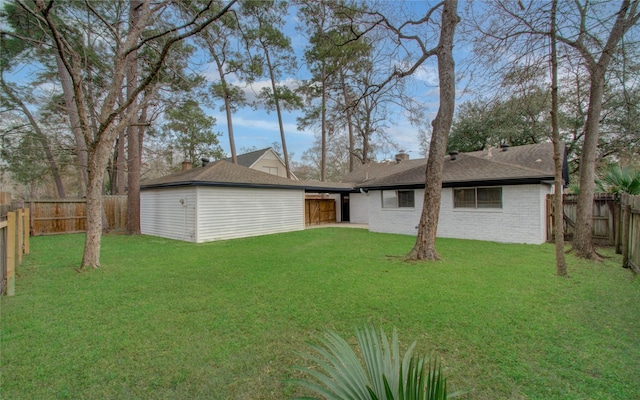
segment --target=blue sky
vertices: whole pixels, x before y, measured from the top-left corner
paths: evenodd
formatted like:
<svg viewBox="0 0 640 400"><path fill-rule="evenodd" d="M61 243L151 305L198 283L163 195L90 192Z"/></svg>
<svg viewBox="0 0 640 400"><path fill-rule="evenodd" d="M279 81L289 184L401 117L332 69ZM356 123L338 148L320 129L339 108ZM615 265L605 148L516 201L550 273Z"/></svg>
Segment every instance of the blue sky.
<svg viewBox="0 0 640 400"><path fill-rule="evenodd" d="M275 142L281 142L276 112L268 113L264 110L245 107L237 111L233 116L234 134L237 152L241 153L243 148L263 148L271 146ZM418 128L411 125L400 107L393 107L386 134L398 146L391 147L384 153L375 154L378 160L390 158L400 150L407 152L414 158L421 157ZM438 102L437 72L434 58L420 68L411 79L410 89L414 98L425 104L427 119L431 120L437 112ZM294 154L293 161L299 161L304 151L313 145L314 140L319 133L312 130L298 131L296 118L302 115L302 111L289 112L284 110L283 118L288 149L290 154ZM294 75L283 77L283 81L292 87L310 76L302 61L302 55L307 42L303 36L295 30L296 23L295 10L288 15L285 31L292 40L292 44L297 55L299 67ZM219 139L224 152L230 155L225 113L219 110L219 102L216 107L204 109L208 115L215 117L217 121L214 129L222 134ZM193 59L193 67L211 83L219 80L214 65L208 63L209 55L199 52ZM25 84L31 80L30 76L41 66L34 64L25 65L9 74L6 78ZM266 78L249 86L236 82L243 86L249 101L254 99L256 94L261 88L270 84ZM424 2L408 2L405 3L423 13ZM47 85L42 90L57 90ZM398 62L389 59L390 64Z"/></svg>
<svg viewBox="0 0 640 400"><path fill-rule="evenodd" d="M238 154L244 148L267 148L274 142L280 142L280 132L275 112L269 113L261 109L255 110L248 106L237 111L233 116L234 137ZM400 150L407 152L414 158L421 157L418 128L411 125L399 107L394 107L386 134L398 145L384 152L376 155L378 160L392 157ZM435 117L438 105L437 71L434 59L425 64L412 78L411 89L415 98L425 104L427 116L430 120ZM294 153L294 161L299 161L304 151L312 146L315 138L319 133L312 130L298 131L296 118L302 115L302 111L284 112L283 117L285 134L289 153ZM285 31L289 35L298 58L299 67L297 73L282 79L289 85L294 85L301 80L308 79L310 75L303 64L302 57L307 41L295 28L297 22L295 15L290 13ZM226 118L225 114L217 108L206 108L207 113L216 118L217 122L215 129L221 132L220 142L225 152L230 155ZM266 78L248 87L239 81L233 82L242 86L250 102L261 87L271 85ZM211 83L219 80L214 64L206 65L207 55L203 55L199 64L206 66L201 71ZM413 6L420 4L423 8L424 2L408 3ZM390 59L390 63L396 62Z"/></svg>

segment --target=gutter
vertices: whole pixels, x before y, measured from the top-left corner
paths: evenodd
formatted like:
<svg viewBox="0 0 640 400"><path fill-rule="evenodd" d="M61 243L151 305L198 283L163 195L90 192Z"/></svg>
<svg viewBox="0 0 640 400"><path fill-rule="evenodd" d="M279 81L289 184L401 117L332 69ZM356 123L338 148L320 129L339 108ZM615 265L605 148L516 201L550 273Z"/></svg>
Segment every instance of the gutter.
<svg viewBox="0 0 640 400"><path fill-rule="evenodd" d="M535 178L524 178L508 179L486 180L462 181L453 181L443 182L441 188L477 187L506 186L529 184L553 184L554 180L554 177L537 177ZM356 188L367 190L384 190L407 189L425 189L425 183L414 183L412 184L388 185L373 186L361 185L357 185Z"/></svg>
<svg viewBox="0 0 640 400"><path fill-rule="evenodd" d="M304 185L286 185L272 184L250 183L222 182L185 181L187 182L164 183L160 184L142 185L140 186L140 190L148 190L166 188L193 187L221 187L244 188L276 189L293 190L303 190L307 192L346 193L357 191L350 187L344 188Z"/></svg>

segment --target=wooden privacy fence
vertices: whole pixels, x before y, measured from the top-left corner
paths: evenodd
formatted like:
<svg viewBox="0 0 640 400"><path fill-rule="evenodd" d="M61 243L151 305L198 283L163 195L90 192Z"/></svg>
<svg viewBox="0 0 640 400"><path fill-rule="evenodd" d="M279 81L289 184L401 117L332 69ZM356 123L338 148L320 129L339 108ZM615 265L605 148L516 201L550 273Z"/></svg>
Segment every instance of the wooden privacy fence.
<svg viewBox="0 0 640 400"><path fill-rule="evenodd" d="M23 254L29 254L29 209L19 209L14 211L10 211L3 215L0 224L0 293L12 296L15 294L15 275L16 267L22 263Z"/></svg>
<svg viewBox="0 0 640 400"><path fill-rule="evenodd" d="M336 222L336 203L334 199L305 199L305 221L306 225L328 223L332 223Z"/></svg>
<svg viewBox="0 0 640 400"><path fill-rule="evenodd" d="M640 273L640 196L621 195L621 211L622 243L623 265L625 267L632 268L636 273Z"/></svg>
<svg viewBox="0 0 640 400"><path fill-rule="evenodd" d="M620 243L620 232L619 228L620 216L620 211L619 200L612 194L598 193L594 195L593 216L593 238L596 243L603 245L609 245L613 246ZM577 211L577 201L578 195L570 194L565 194L563 197L565 238L570 241L573 237ZM552 195L547 195L547 240L553 243L554 237L553 224L554 220L553 211Z"/></svg>
<svg viewBox="0 0 640 400"><path fill-rule="evenodd" d="M54 234L86 232L86 199L75 199L73 200L44 200L27 202L31 211L31 232L34 236ZM103 204L106 220L109 230L122 230L126 229L127 204L127 196L103 196Z"/></svg>
<svg viewBox="0 0 640 400"><path fill-rule="evenodd" d="M631 268L640 274L640 196L604 194L596 194L594 198L593 221L593 239L597 244L614 246L617 253L623 255L623 266ZM569 240L573 237L577 205L577 195L563 195L565 237ZM547 195L547 237L550 242L554 241L553 222L552 195Z"/></svg>

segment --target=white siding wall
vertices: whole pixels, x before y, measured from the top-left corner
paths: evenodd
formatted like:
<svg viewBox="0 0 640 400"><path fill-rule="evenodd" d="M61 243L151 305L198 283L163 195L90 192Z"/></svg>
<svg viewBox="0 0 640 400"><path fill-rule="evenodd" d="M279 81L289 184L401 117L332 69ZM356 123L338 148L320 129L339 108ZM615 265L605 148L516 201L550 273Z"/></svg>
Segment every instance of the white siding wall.
<svg viewBox="0 0 640 400"><path fill-rule="evenodd" d="M190 187L188 188L182 188L145 190L141 191L141 232L144 234L192 242L196 242L196 228L195 224L196 204L196 187ZM183 203L179 202L183 199Z"/></svg>
<svg viewBox="0 0 640 400"><path fill-rule="evenodd" d="M443 188L438 228L438 237L444 237L482 240L511 243L522 243L539 244L546 241L546 211L545 198L546 194L551 192L551 185L520 185L516 186L503 186L503 209L453 209L453 188ZM416 190L416 209L385 209L381 208L380 191L369 191L369 227L370 231L406 234L416 234L421 212L424 190Z"/></svg>
<svg viewBox="0 0 640 400"><path fill-rule="evenodd" d="M369 223L369 199L368 194L360 193L350 193L350 201L349 205L350 209L350 222L356 224L365 224Z"/></svg>
<svg viewBox="0 0 640 400"><path fill-rule="evenodd" d="M304 190L298 190L237 188L211 187L198 187L198 231L197 242L205 242L300 230L304 230Z"/></svg>

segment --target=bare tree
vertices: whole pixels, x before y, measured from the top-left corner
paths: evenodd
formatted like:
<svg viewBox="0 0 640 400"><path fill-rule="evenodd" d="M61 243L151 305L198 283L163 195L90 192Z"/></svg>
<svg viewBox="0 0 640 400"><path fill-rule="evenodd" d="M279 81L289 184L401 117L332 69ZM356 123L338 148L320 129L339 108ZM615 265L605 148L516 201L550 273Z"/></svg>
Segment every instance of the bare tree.
<svg viewBox="0 0 640 400"><path fill-rule="evenodd" d="M455 104L455 65L453 55L453 48L455 28L459 20L457 13L457 0L444 1L442 9L440 37L437 46L431 51L436 55L438 62L438 75L440 91L440 105L436 116L432 123L433 129L430 144L426 170L424 201L416 242L407 258L413 260L435 260L439 258L435 245L441 198L443 164L446 153L447 142L453 119ZM424 52L423 57L427 56L431 52Z"/></svg>
<svg viewBox="0 0 640 400"><path fill-rule="evenodd" d="M140 219L140 180L141 158L141 144L140 131L138 121L139 108L137 98L134 94L137 85L138 73L138 58L137 50L133 49L128 55L125 60L126 66L126 96L133 99L129 107L132 115L130 123L126 126L127 134L128 153L127 164L127 183L128 187L127 196L127 225L126 230L127 234L141 234ZM142 3L140 0L130 0L129 19L129 27L135 27L139 24L140 14Z"/></svg>
<svg viewBox="0 0 640 400"><path fill-rule="evenodd" d="M369 86L359 101L382 90L388 85L413 75L428 60L435 57L437 62L439 85L439 106L437 114L432 123L432 130L425 176L425 191L420 221L415 245L407 256L407 260L435 260L440 259L435 247L441 197L443 166L449 133L451 129L455 106L455 64L453 56L454 34L460 19L457 13L458 0L445 0L428 9L423 17L417 20L406 20L399 25L394 24L391 19L380 12L365 13L372 19L360 36L364 36L380 27L388 31L399 50L406 51L411 55L417 54L417 59L411 63L407 61L395 65L391 74L380 83ZM434 47L429 47L428 43L435 43ZM441 21L435 21L439 14ZM421 33L418 28L424 28Z"/></svg>
<svg viewBox="0 0 640 400"><path fill-rule="evenodd" d="M53 154L49 140L43 131L40 125L25 103L20 98L15 92L16 91L6 83L3 76L3 71L0 71L0 88L10 103L26 117L35 135L43 150L45 155L56 186L58 198L65 199L65 193L59 169L58 164Z"/></svg>
<svg viewBox="0 0 640 400"><path fill-rule="evenodd" d="M563 147L561 143L559 127L558 114L559 109L558 102L558 71L556 27L557 0L552 0L551 13L550 36L551 76L551 115L552 137L554 148L554 165L555 169L554 178L554 187L555 191L553 200L556 265L556 272L558 276L567 277L567 270L564 253L564 219L563 196Z"/></svg>
<svg viewBox="0 0 640 400"><path fill-rule="evenodd" d="M108 35L114 46L114 53L110 62L111 80L95 114L96 123L92 125L91 86L89 77L83 68L81 44L67 37L68 32L62 25L63 19L58 16L59 8L53 1L35 0L32 6L21 0L17 0L18 4L35 18L46 30L51 42L53 52L57 53L70 77L73 85L74 101L78 110L79 123L88 151L87 224L87 230L84 254L80 268L99 267L102 226L102 193L104 173L118 131L137 119L138 112L148 102L147 98L138 99L158 76L170 51L175 44L201 31L229 11L236 1L232 0L223 5L213 0L204 3L194 18L184 21L175 13L176 24L172 28L142 37L143 30L159 18L166 18L172 5L165 3L153 3L149 0L144 0L138 8L139 16L125 34L118 32L114 25L89 2L85 3L88 12L93 18L93 24L100 27L102 34ZM147 69L136 82L135 88L127 93L122 102L118 102L126 75L126 61L132 53L148 47L155 56Z"/></svg>
<svg viewBox="0 0 640 400"><path fill-rule="evenodd" d="M576 0L572 2L563 2L557 5L563 8L557 12L562 17L556 25L555 33L558 44L562 45L567 57L580 63L588 75L588 106L586 112L586 121L583 128L579 172L580 193L578 199L576 225L573 243L573 248L579 257L590 258L598 258L592 241L593 229L592 219L596 161L597 156L603 98L607 73L624 36L640 19L639 0L620 0L617 6L612 2L596 2ZM509 2L501 0L494 0L489 2L484 19L477 26L483 33L486 57L495 61L504 54L501 50L510 46L519 39L521 43L534 43L538 41L527 41L527 37L547 38L550 34L547 20L548 4L532 1ZM524 47L525 51L512 52L511 56L519 60L528 58L540 48Z"/></svg>
<svg viewBox="0 0 640 400"><path fill-rule="evenodd" d="M605 41L601 42L587 30L586 21L589 17L588 13L590 8L588 2L582 4L575 2L580 16L580 25L578 36L568 37L559 35L558 40L577 50L582 57L590 76L590 84L589 103L580 163L580 192L578 196L576 218L575 234L573 241L573 249L578 257L589 258L599 258L593 244L593 197L595 189L595 172L600 123L600 117L605 84L605 76L614 54L619 43L625 34L640 19L639 0L621 0L619 9L615 14L615 22L611 28ZM605 43L602 47L594 49L591 44L595 43Z"/></svg>

